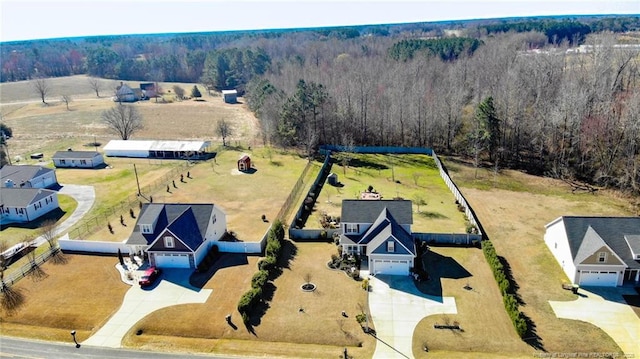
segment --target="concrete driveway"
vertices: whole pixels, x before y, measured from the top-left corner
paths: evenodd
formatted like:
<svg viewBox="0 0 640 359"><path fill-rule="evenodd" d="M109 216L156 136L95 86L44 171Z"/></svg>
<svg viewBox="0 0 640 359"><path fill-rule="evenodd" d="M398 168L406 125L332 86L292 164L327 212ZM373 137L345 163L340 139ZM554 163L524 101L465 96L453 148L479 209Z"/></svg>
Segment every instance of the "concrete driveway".
<svg viewBox="0 0 640 359"><path fill-rule="evenodd" d="M117 348L121 347L121 342L124 336L136 323L149 314L159 309L180 304L203 303L208 299L212 291L211 289L194 288L187 282L192 270L186 269L166 269L155 285L147 289L140 288L136 282L126 294L119 310L110 318L108 322L93 335L82 343L83 345L108 347Z"/></svg>
<svg viewBox="0 0 640 359"><path fill-rule="evenodd" d="M373 358L385 359L392 358L413 358L412 345L413 334L416 326L424 317L437 314L456 314L457 310L454 297L436 297L423 294L416 288L411 277L407 276L395 276L379 275L371 278L371 290L369 294L369 306L378 341L376 347Z"/></svg>
<svg viewBox="0 0 640 359"><path fill-rule="evenodd" d="M623 299L622 294L637 294L632 288L612 287L590 287L579 289L580 297L575 301L566 302L556 301L548 301L557 317L561 318L585 321L597 326L606 332L618 345L627 356L634 357L640 357L640 319Z"/></svg>

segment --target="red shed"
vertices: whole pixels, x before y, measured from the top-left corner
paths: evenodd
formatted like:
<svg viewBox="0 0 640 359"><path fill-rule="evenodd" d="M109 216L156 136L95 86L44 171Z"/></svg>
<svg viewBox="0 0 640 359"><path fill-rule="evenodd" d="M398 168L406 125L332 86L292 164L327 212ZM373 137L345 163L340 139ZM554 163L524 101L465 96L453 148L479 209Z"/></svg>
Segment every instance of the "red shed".
<svg viewBox="0 0 640 359"><path fill-rule="evenodd" d="M251 160L249 156L247 155L243 155L237 162L237 166L239 171L246 171L250 169L251 167Z"/></svg>

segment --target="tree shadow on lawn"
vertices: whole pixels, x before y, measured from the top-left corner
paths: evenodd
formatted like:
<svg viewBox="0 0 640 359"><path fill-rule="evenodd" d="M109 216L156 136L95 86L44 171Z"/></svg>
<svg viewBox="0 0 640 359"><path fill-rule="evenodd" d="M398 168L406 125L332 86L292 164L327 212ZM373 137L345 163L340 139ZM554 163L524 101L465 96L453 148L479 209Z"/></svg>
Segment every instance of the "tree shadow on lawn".
<svg viewBox="0 0 640 359"><path fill-rule="evenodd" d="M416 286L420 292L428 295L440 297L443 295L441 280L444 278L455 279L460 279L470 277L473 275L469 272L452 257L444 256L438 253L431 251L427 251L421 258L421 262L425 271L429 276L428 280L415 282Z"/></svg>
<svg viewBox="0 0 640 359"><path fill-rule="evenodd" d="M192 273L189 279L189 283L196 288L202 289L206 284L215 274L218 270L235 266L247 265L248 263L247 255L242 253L219 253L215 261L206 272L198 272L196 271Z"/></svg>
<svg viewBox="0 0 640 359"><path fill-rule="evenodd" d="M542 338L537 334L537 327L531 318L521 312L522 317L523 317L527 324L527 331L523 339L527 344L536 349L541 351L546 352L544 345L542 342Z"/></svg>
<svg viewBox="0 0 640 359"><path fill-rule="evenodd" d="M270 303L274 296L275 292L277 288L273 282L267 282L262 290L262 295L260 300L253 308L250 314L250 319L248 323L245 323L245 326L250 333L257 337L257 333L255 331L255 327L260 326L262 318L270 307Z"/></svg>
<svg viewBox="0 0 640 359"><path fill-rule="evenodd" d="M518 292L520 288L513 276L512 270L509 263L506 258L501 256L497 256L498 259L503 266L505 275L507 280L509 284L509 289L508 287L507 292L513 295L517 301L518 305L524 305L526 304Z"/></svg>
<svg viewBox="0 0 640 359"><path fill-rule="evenodd" d="M285 269L290 269L291 263L297 254L298 250L297 246L290 240L283 240L282 243L281 252L280 256L278 260L278 267ZM276 275L273 279L277 278ZM281 270L280 273L281 275Z"/></svg>

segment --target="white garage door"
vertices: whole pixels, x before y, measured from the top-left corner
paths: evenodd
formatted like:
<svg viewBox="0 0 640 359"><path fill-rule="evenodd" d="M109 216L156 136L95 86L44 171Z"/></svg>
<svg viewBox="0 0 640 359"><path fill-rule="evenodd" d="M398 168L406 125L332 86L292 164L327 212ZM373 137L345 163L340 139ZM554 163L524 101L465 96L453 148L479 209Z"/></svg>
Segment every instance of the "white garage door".
<svg viewBox="0 0 640 359"><path fill-rule="evenodd" d="M589 271L580 271L580 286L616 286L618 281L618 272L611 272Z"/></svg>
<svg viewBox="0 0 640 359"><path fill-rule="evenodd" d="M373 268L371 271L372 274L403 275L409 275L409 264L407 260L391 260L373 259Z"/></svg>
<svg viewBox="0 0 640 359"><path fill-rule="evenodd" d="M162 268L190 268L190 262L188 254L155 254L155 266Z"/></svg>

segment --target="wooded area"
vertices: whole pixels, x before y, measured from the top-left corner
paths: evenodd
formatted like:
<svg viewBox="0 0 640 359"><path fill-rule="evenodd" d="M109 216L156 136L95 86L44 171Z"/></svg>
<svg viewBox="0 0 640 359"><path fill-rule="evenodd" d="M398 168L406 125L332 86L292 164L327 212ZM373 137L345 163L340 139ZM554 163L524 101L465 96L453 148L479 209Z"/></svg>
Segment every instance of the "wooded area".
<svg viewBox="0 0 640 359"><path fill-rule="evenodd" d="M638 17L557 20L553 19L464 23L413 24L343 28L174 35L122 36L6 43L2 47L2 82L83 73L99 77L127 80L201 82L208 90L238 89L262 123L264 144L303 147L311 154L320 144L418 146L432 147L439 152L466 155L480 165L524 169L530 172L640 193L640 102L639 77L640 21Z"/></svg>

